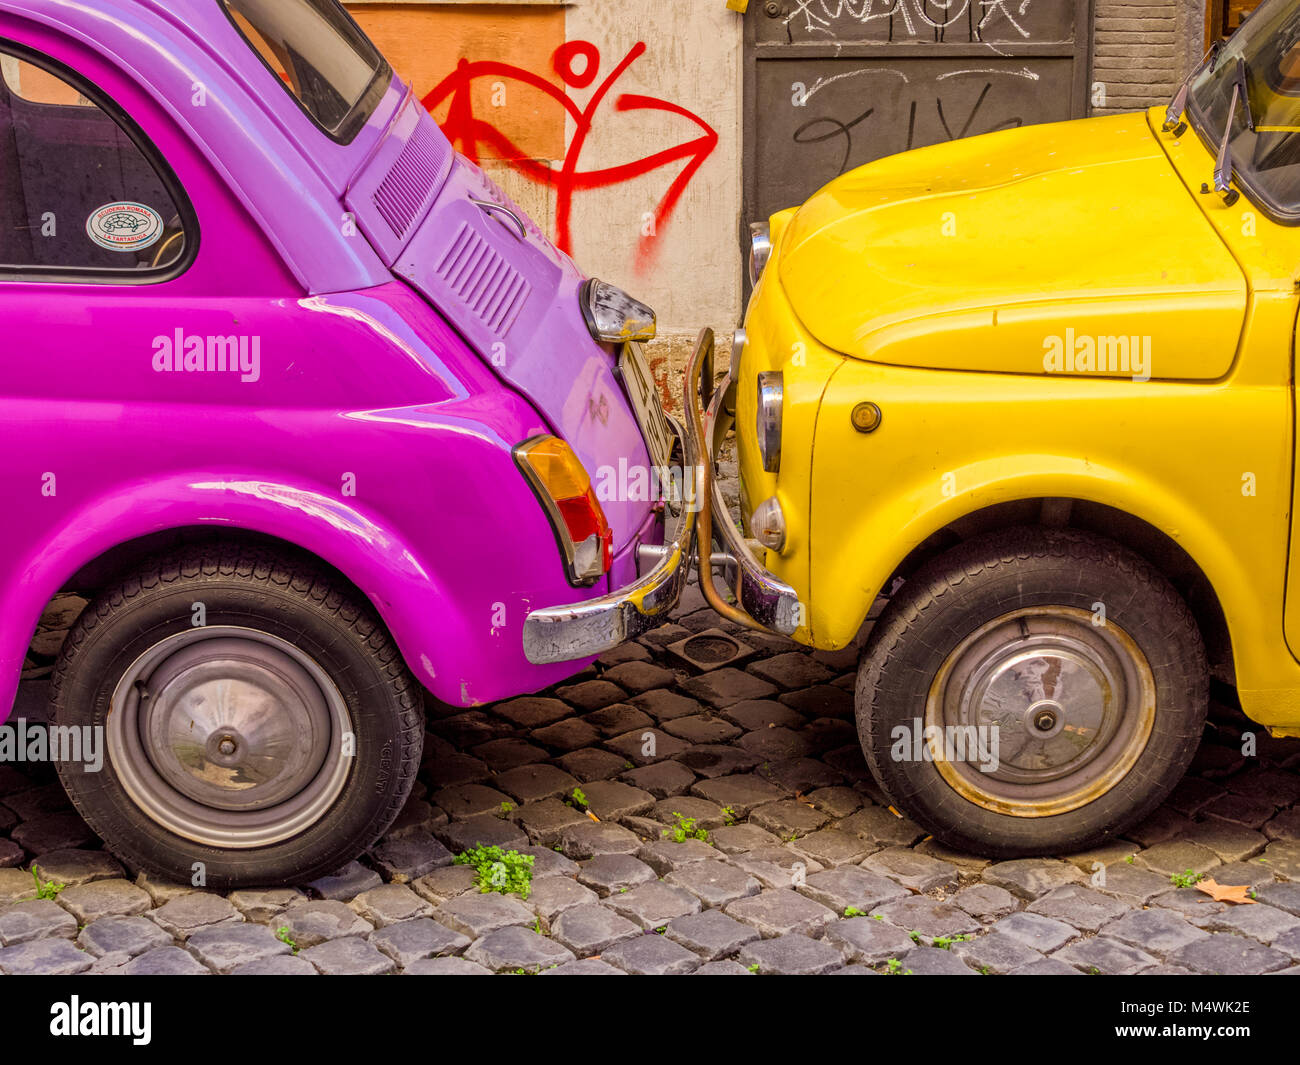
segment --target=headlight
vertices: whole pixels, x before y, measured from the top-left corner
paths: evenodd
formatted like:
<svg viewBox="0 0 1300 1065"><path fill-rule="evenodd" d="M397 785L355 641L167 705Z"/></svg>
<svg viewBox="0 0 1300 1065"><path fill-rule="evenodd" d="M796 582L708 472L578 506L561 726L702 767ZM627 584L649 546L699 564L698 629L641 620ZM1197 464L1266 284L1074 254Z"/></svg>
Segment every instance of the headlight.
<svg viewBox="0 0 1300 1065"><path fill-rule="evenodd" d="M767 222L751 223L751 241L749 257L749 278L752 286L756 286L763 273L770 258L772 250L770 227Z"/></svg>
<svg viewBox="0 0 1300 1065"><path fill-rule="evenodd" d="M758 374L757 433L758 444L764 471L769 472L778 472L780 467L783 412L783 374L777 370Z"/></svg>
<svg viewBox="0 0 1300 1065"><path fill-rule="evenodd" d="M655 311L616 287L593 278L586 281L580 289L580 300L583 314L592 337L602 342L621 343L652 340L657 330Z"/></svg>

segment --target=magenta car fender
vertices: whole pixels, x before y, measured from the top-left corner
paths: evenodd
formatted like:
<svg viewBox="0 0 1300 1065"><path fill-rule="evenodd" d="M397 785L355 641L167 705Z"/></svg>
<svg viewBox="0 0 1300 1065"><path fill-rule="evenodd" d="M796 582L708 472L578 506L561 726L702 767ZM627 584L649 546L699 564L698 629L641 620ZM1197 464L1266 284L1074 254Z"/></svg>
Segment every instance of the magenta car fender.
<svg viewBox="0 0 1300 1065"><path fill-rule="evenodd" d="M11 706L27 647L44 608L62 590L90 599L56 665L51 710L58 725L102 730L108 757L98 774L60 763L64 784L89 823L129 862L183 879L200 863L209 886L307 879L336 868L373 842L401 809L418 768L423 687L443 701L468 706L543 688L657 621L676 601L687 575L694 516L680 501L598 499L589 482L600 469L681 464L679 432L658 407L636 343L653 333L653 314L615 290L591 283L480 170L460 157L335 0L0 1L0 312L5 332L0 404L8 445L0 476L13 508L0 533L0 706Z"/></svg>

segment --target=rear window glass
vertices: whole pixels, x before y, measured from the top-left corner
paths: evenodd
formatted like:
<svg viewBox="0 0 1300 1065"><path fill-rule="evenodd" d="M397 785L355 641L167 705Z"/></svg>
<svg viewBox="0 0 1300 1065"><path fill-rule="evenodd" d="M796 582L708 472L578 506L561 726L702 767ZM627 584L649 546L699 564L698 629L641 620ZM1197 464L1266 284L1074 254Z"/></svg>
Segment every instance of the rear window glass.
<svg viewBox="0 0 1300 1065"><path fill-rule="evenodd" d="M339 141L351 140L367 120L387 84L389 69L381 54L336 0L220 0L235 26L311 118L327 133Z"/></svg>

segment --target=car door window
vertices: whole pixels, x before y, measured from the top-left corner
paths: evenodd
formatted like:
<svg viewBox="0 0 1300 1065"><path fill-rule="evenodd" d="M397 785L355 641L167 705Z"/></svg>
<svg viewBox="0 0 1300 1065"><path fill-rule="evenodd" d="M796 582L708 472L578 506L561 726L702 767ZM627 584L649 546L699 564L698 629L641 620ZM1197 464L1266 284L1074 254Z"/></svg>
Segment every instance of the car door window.
<svg viewBox="0 0 1300 1065"><path fill-rule="evenodd" d="M16 274L114 281L150 280L174 274L192 252L197 238L192 213L170 171L144 137L102 94L47 57L0 42L0 280Z"/></svg>

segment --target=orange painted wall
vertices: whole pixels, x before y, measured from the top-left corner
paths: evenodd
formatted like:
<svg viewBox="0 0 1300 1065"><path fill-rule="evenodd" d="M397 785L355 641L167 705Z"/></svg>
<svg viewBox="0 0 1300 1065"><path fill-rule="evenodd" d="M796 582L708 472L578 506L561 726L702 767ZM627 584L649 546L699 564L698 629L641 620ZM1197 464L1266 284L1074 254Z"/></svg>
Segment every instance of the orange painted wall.
<svg viewBox="0 0 1300 1065"><path fill-rule="evenodd" d="M558 85L563 84L551 68L551 56L566 41L564 8L521 5L352 4L347 5L355 18L384 53L402 78L412 81L421 98L453 71L462 57L481 59L487 57L536 72ZM552 160L562 159L565 153L565 122L562 110L539 91L511 81L506 89L504 106L493 108L493 81L482 78L474 87L474 112L492 115L493 121L520 150L524 158ZM446 117L446 104L433 115L440 121Z"/></svg>

